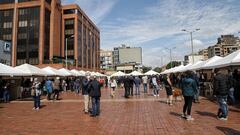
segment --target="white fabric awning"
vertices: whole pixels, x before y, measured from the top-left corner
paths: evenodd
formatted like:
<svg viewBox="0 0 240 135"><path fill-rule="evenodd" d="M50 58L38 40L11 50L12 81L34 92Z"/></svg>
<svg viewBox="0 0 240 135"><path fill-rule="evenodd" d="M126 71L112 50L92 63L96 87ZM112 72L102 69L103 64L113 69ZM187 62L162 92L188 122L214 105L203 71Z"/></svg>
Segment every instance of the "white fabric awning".
<svg viewBox="0 0 240 135"><path fill-rule="evenodd" d="M146 75L159 75L159 73L155 71L151 70L143 74Z"/></svg>
<svg viewBox="0 0 240 135"><path fill-rule="evenodd" d="M74 76L85 76L85 75L80 73L80 72L75 69L74 69L70 71L74 74L76 75Z"/></svg>
<svg viewBox="0 0 240 135"><path fill-rule="evenodd" d="M120 76L125 76L126 74L120 71L117 72L111 75L111 77Z"/></svg>
<svg viewBox="0 0 240 135"><path fill-rule="evenodd" d="M220 60L210 64L205 68L215 68L226 67L232 65L240 65L240 50L238 50L224 57Z"/></svg>
<svg viewBox="0 0 240 135"><path fill-rule="evenodd" d="M74 76L74 74L70 71L64 68L62 68L57 71L60 71L63 76Z"/></svg>
<svg viewBox="0 0 240 135"><path fill-rule="evenodd" d="M20 70L4 64L0 63L0 76L30 76L31 74L26 73Z"/></svg>
<svg viewBox="0 0 240 135"><path fill-rule="evenodd" d="M20 70L25 73L35 76L49 76L53 75L35 66L25 63L26 64L23 64L19 66L15 67L15 68Z"/></svg>
<svg viewBox="0 0 240 135"><path fill-rule="evenodd" d="M134 71L132 72L128 75L139 76L143 75L143 74L137 71Z"/></svg>
<svg viewBox="0 0 240 135"><path fill-rule="evenodd" d="M222 61L223 57L217 56L215 56L207 60L202 64L201 65L198 69L211 69L211 67L210 66L216 62L218 62Z"/></svg>
<svg viewBox="0 0 240 135"><path fill-rule="evenodd" d="M62 76L61 72L54 68L48 66L48 67L43 68L41 69L49 73L50 74L54 75L55 76Z"/></svg>

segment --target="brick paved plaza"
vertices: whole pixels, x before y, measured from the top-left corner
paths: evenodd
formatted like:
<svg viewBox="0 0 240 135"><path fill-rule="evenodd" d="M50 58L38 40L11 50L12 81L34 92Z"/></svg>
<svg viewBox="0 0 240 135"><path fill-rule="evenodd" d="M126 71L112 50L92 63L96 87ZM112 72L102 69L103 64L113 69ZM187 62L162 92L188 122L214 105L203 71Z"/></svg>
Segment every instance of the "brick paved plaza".
<svg viewBox="0 0 240 135"><path fill-rule="evenodd" d="M117 96L112 100L109 95L110 93L109 89L102 89L101 108L101 112L100 116L93 118L88 115L83 113L83 99L81 95L76 95L73 93L61 93L61 101L54 101L54 102L43 99L41 104L42 108L38 111L32 110L33 105L32 101L13 101L8 104L0 104L0 123L1 127L0 132L1 135L62 135L76 135L80 134L85 135L151 135L155 134L170 135L240 135L240 110L239 106L235 107L230 106L230 112L228 121L221 121L216 118L217 104L205 98L201 98L201 104L193 104L192 114L195 119L194 121L187 121L179 117L182 111L183 101L175 102L173 106L170 106L165 103L165 91L161 91L160 98L154 98L153 96L147 95L135 96L129 99L122 98L123 92L122 88L117 90Z"/></svg>

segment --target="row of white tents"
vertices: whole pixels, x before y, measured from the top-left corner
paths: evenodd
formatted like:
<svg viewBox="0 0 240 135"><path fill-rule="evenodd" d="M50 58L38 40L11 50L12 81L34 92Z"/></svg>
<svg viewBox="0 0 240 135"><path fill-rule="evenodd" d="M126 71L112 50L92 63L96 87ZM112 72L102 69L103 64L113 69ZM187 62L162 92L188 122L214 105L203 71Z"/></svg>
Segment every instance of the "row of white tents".
<svg viewBox="0 0 240 135"><path fill-rule="evenodd" d="M221 68L232 66L240 66L240 50L238 50L224 57L216 56L213 57L207 60L203 61L199 61L193 64L189 64L185 66L181 65L170 69L166 70L160 74L167 74L171 73L184 72L188 70L194 71L201 70Z"/></svg>
<svg viewBox="0 0 240 135"><path fill-rule="evenodd" d="M124 76L130 76L128 75L137 76L150 75L159 75L159 73L152 70L149 71L143 74L137 71L134 71L128 74L122 73L124 72L119 71L111 75L111 77Z"/></svg>
<svg viewBox="0 0 240 135"><path fill-rule="evenodd" d="M65 77L70 76L83 76L88 75L102 77L107 76L98 72L94 72L84 71L83 70L79 71L75 69L71 70L65 69L66 68L57 69L50 67L46 67L41 69L35 66L28 64L24 64L19 66L13 67L5 65L0 63L0 76L61 76Z"/></svg>

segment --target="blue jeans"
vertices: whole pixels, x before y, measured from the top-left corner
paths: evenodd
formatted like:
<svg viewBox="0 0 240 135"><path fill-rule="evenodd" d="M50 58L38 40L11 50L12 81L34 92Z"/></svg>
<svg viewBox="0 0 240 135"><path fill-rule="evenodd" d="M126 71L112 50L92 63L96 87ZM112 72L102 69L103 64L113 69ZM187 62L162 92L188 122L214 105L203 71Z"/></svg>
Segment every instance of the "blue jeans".
<svg viewBox="0 0 240 135"><path fill-rule="evenodd" d="M144 88L144 93L147 93L147 83L145 83L143 84Z"/></svg>
<svg viewBox="0 0 240 135"><path fill-rule="evenodd" d="M229 116L228 115L228 109L227 100L227 96L228 95L224 96L217 95L217 100L219 104L219 110L218 115L225 117Z"/></svg>
<svg viewBox="0 0 240 135"><path fill-rule="evenodd" d="M135 95L140 95L140 86L139 85L135 85L136 91Z"/></svg>
<svg viewBox="0 0 240 135"><path fill-rule="evenodd" d="M154 95L158 95L159 93L159 86L157 85L153 85L153 93Z"/></svg>
<svg viewBox="0 0 240 135"><path fill-rule="evenodd" d="M9 91L5 90L3 94L4 103L5 102L9 102L10 98L10 96Z"/></svg>
<svg viewBox="0 0 240 135"><path fill-rule="evenodd" d="M79 94L80 90L80 86L75 86L75 90L76 94Z"/></svg>
<svg viewBox="0 0 240 135"><path fill-rule="evenodd" d="M94 115L95 116L100 114L100 97L92 97L92 110L93 108L92 115Z"/></svg>
<svg viewBox="0 0 240 135"><path fill-rule="evenodd" d="M40 108L40 96L33 96L34 104L35 109L36 108Z"/></svg>

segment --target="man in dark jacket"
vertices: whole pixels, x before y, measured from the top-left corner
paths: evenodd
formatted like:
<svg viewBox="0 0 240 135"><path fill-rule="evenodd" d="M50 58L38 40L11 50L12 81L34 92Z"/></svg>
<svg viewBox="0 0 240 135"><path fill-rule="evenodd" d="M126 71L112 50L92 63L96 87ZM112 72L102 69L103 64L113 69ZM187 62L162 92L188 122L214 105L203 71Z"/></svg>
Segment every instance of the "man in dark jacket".
<svg viewBox="0 0 240 135"><path fill-rule="evenodd" d="M125 93L125 98L128 98L129 96L131 84L130 78L126 76L123 81L124 85Z"/></svg>
<svg viewBox="0 0 240 135"><path fill-rule="evenodd" d="M87 114L89 111L89 91L88 87L90 80L89 76L86 77L88 78L84 78L82 82L82 94L84 98L84 112Z"/></svg>
<svg viewBox="0 0 240 135"><path fill-rule="evenodd" d="M215 69L215 71L214 71L216 75L214 76L214 80L213 84L214 88L214 95L218 96L217 97L218 103L219 103L219 107L218 114L217 115L220 120L227 120L228 112L227 98L228 94L229 87L228 84L229 84L228 81L228 77L219 71L219 69Z"/></svg>
<svg viewBox="0 0 240 135"><path fill-rule="evenodd" d="M92 81L90 82L89 87L90 92L89 94L92 98L92 107L93 111L92 112L91 117L94 117L100 114L100 99L101 95L100 84L96 79L96 76L94 76Z"/></svg>
<svg viewBox="0 0 240 135"><path fill-rule="evenodd" d="M133 96L133 91L134 79L132 75L129 77L130 83L130 92L129 90L130 94L129 95Z"/></svg>

